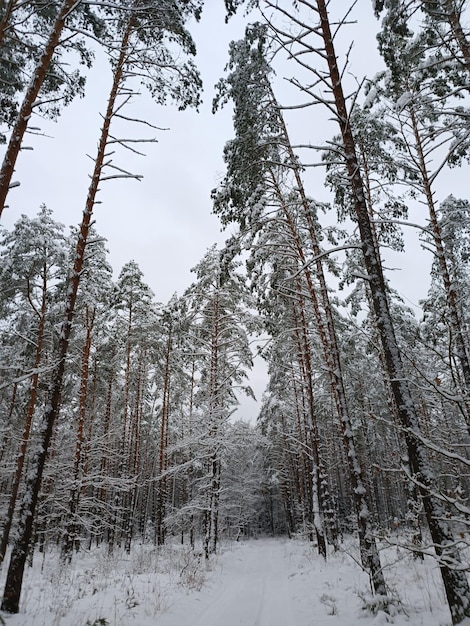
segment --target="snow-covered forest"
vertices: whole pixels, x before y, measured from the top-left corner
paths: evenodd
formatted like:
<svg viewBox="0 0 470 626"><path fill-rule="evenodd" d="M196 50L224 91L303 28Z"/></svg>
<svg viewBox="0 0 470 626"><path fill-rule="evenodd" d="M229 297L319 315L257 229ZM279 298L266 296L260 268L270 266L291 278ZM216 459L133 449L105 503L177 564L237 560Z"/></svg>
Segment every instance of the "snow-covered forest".
<svg viewBox="0 0 470 626"><path fill-rule="evenodd" d="M213 113L229 109L234 123L223 150L224 171L207 199L207 211L215 214L226 234L225 244L210 246L192 270L192 284L160 303L135 260L113 269L96 209L113 211L100 187L141 181L133 162L157 142L160 124L137 105L146 93L159 107L196 108L201 105L202 81L192 29L212 3L201 0L64 1L7 0L0 7L0 114L3 161L0 171L0 217L15 211L16 175L30 136L40 134L35 119L59 119L65 108L86 91L95 56L108 57L112 75L81 213L71 228L37 196L35 210L17 216L0 233L0 574L3 590L0 623L33 624L186 624L195 607L186 599L187 614L162 615L186 593L201 594L213 607L197 613L196 624L218 623L239 592L247 600L245 624L353 624L359 614L376 623L455 624L470 622L469 549L470 499L470 202L464 195L470 150L470 14L467 0L295 0L223 0L227 22L244 14L245 36L230 43L225 71L213 91ZM255 359L264 361L268 376L255 421L237 411L244 396L254 398L250 378ZM381 63L370 75L354 64L353 38L361 36ZM413 308L401 295L394 260L399 259L422 298ZM361 31L361 18L375 16L377 33ZM217 604L206 587L225 581ZM157 271L171 274L171 262ZM139 218L128 206L129 222Z"/></svg>

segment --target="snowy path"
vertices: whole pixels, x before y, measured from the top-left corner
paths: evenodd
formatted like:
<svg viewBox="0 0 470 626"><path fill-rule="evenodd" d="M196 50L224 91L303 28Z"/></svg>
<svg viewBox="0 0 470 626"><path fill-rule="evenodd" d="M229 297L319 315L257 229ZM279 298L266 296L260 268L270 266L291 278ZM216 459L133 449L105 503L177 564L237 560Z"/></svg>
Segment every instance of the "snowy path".
<svg viewBox="0 0 470 626"><path fill-rule="evenodd" d="M211 589L202 592L201 598L191 598L191 601L161 616L158 626L181 626L184 622L196 626L280 626L299 625L305 623L299 621L295 608L296 601L294 587L289 584L291 575L285 551L285 544L280 541L259 541L255 549L238 551L222 570L220 579L214 582Z"/></svg>
<svg viewBox="0 0 470 626"><path fill-rule="evenodd" d="M393 617L380 611L375 615L363 609L363 602L368 594L368 578L347 554L337 554L326 563L315 552L312 545L304 544L302 549L296 542L279 539L262 539L235 545L222 554L218 564L201 591L175 598L171 607L158 617L158 626L327 626L382 625L392 623L398 626L450 626L450 621L444 600L435 586L435 572L419 566L407 558L394 578L387 572L388 580L404 602L404 610ZM418 590L418 583L421 575L423 579Z"/></svg>
<svg viewBox="0 0 470 626"><path fill-rule="evenodd" d="M6 626L147 626L375 626L389 624L397 626L450 626L450 618L436 564L432 559L415 560L408 552L389 546L382 553L387 583L399 613L391 615L364 610L364 603L370 603L367 577L358 565L356 539L348 538L338 553L330 555L327 563L317 555L312 544L284 539L262 539L222 545L221 554L206 562L198 563L189 547L177 545L157 549L153 546L136 546L131 556L123 552L107 556L99 550L77 554L71 568L61 563L58 552L35 558L33 567L26 570L20 615L4 616ZM5 572L0 570L0 586Z"/></svg>

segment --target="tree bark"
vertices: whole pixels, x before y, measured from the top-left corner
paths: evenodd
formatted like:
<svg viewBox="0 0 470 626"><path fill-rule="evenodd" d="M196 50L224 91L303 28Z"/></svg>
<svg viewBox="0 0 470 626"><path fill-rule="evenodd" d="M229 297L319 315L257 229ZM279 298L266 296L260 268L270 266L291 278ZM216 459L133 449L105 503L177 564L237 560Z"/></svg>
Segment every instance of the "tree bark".
<svg viewBox="0 0 470 626"><path fill-rule="evenodd" d="M455 0L444 0L444 6L447 16L448 22L462 54L463 58L464 64L469 74L470 74L470 43L467 38L462 27L461 20L461 12L456 9L455 4Z"/></svg>
<svg viewBox="0 0 470 626"><path fill-rule="evenodd" d="M32 114L34 105L44 81L54 53L59 43L61 34L65 26L67 18L77 4L77 0L64 0L60 8L43 52L36 67L31 81L27 89L15 124L13 128L0 171L0 218L3 211L13 175L17 159L28 124Z"/></svg>
<svg viewBox="0 0 470 626"><path fill-rule="evenodd" d="M83 468L83 446L85 439L85 422L88 391L89 367L92 336L95 314L95 309L92 310L86 305L86 337L82 352L81 374L80 383L78 417L72 484L69 497L68 521L65 532L62 550L62 557L70 563L77 534L77 523L75 517L78 509L79 501L82 489L81 483Z"/></svg>
<svg viewBox="0 0 470 626"><path fill-rule="evenodd" d="M326 560L327 556L327 544L324 529L322 503L320 499L320 481L319 472L320 462L318 434L314 404L313 381L313 372L308 337L307 324L300 284L298 288L299 298L299 320L294 310L298 354L307 397L309 420L308 426L311 434L309 445L312 457L311 462L311 488L306 491L311 496L310 509L311 515L316 535L319 554ZM304 440L303 434L299 426L299 436ZM302 452L303 458L306 453Z"/></svg>
<svg viewBox="0 0 470 626"><path fill-rule="evenodd" d="M25 497L21 508L17 540L13 548L6 580L1 610L11 613L18 613L25 564L32 538L33 524L46 460L55 424L60 412L60 402L75 307L84 259L86 245L97 192L104 165L104 160L111 122L114 114L114 109L122 78L132 24L132 17L122 38L120 55L115 69L112 86L105 115L96 159L77 241L72 271L69 277L64 316L59 337L55 367L50 385L49 402L45 409L40 436L40 442L33 459L25 491ZM72 0L67 0L64 5L73 4Z"/></svg>
<svg viewBox="0 0 470 626"><path fill-rule="evenodd" d="M34 373L31 380L30 396L26 416L21 442L19 454L17 458L16 467L4 526L2 530L2 535L0 545L0 564L4 559L7 547L11 528L22 474L31 430L36 403L39 379L39 367L41 362L44 338L47 303L47 270L44 264L43 270L42 289L41 307L40 311L36 311L39 317L39 324L36 345L36 350L34 366Z"/></svg>
<svg viewBox="0 0 470 626"><path fill-rule="evenodd" d="M344 149L347 169L362 245L363 256L374 309L376 323L381 341L386 366L400 421L405 433L405 438L411 463L416 472L428 524L438 559L453 624L457 624L470 615L470 591L466 573L459 568L460 560L451 529L445 521L445 510L432 495L436 482L426 450L418 437L420 430L418 418L406 377L389 307L388 295L380 257L375 248L372 226L370 221L355 143L351 127L335 52L326 4L325 0L316 0L320 22L319 31L322 35L332 91Z"/></svg>
<svg viewBox="0 0 470 626"><path fill-rule="evenodd" d="M272 181L295 243L296 250L303 268L321 342L324 360L328 374L332 396L334 400L341 427L343 442L346 451L357 520L362 564L369 574L372 591L379 595L386 595L386 585L380 562L380 558L370 522L370 510L369 501L358 457L344 384L341 361L332 311L322 264L319 258L320 249L315 232L315 226L308 217L310 241L314 255L317 259L316 266L316 274L320 281L320 289L326 322L325 325L304 250L290 212L283 199L281 191L276 185L276 180L273 174ZM305 214L309 214L308 202L298 170L294 165L297 186L300 191L302 204ZM285 144L290 151L290 159L295 162L285 126L284 125Z"/></svg>
<svg viewBox="0 0 470 626"><path fill-rule="evenodd" d="M7 31L10 25L10 19L18 3L18 0L10 0L6 3L6 7L4 13L0 22L0 48L2 47L4 39Z"/></svg>
<svg viewBox="0 0 470 626"><path fill-rule="evenodd" d="M166 504L167 486L167 479L163 476L167 463L166 445L170 404L170 364L172 348L172 327L170 323L165 354L165 366L163 386L163 397L161 415L160 442L159 455L159 473L157 497L156 524L156 533L157 545L163 545L165 540L165 528L164 521Z"/></svg>
<svg viewBox="0 0 470 626"><path fill-rule="evenodd" d="M437 259L445 292L451 327L453 332L456 351L464 382L462 391L463 399L463 408L467 429L470 435L470 366L469 353L457 300L457 293L451 279L446 253L437 216L434 200L434 196L428 171L423 147L415 112L411 105L410 110L410 118L416 145L416 149L418 157L418 165L429 214L432 233L436 250L435 254Z"/></svg>

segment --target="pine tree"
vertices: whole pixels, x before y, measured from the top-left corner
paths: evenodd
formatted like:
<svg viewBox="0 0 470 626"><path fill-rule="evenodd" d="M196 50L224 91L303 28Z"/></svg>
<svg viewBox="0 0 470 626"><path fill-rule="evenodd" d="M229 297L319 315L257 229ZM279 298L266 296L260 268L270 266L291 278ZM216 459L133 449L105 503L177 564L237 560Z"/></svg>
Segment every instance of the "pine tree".
<svg viewBox="0 0 470 626"><path fill-rule="evenodd" d="M108 142L117 140L110 137L110 125L120 109L119 98L129 99L130 95L125 85L135 65L141 63L145 69L141 80L146 79L157 100L163 103L169 97L179 100L182 106L198 103L199 79L191 63L181 66L174 60L167 46L167 39L175 38L187 53L194 53L192 41L184 26L184 21L193 11L198 12L198 6L184 7L178 3L166 4L163 13L159 2L140 11L137 1L122 25L121 38L113 74L113 81L104 118L98 149L78 236L73 265L70 273L63 319L56 355L56 366L52 375L49 393L49 403L44 413L41 444L33 461L20 516L18 539L13 549L5 586L2 609L11 613L18 612L22 581L28 548L31 541L33 524L45 463L55 424L60 411L60 402L73 319L93 210L99 185L104 180L103 169L107 167L117 168L105 159ZM50 49L55 46L68 11L67 0L57 21L57 29L51 34ZM25 129L31 108L31 93L26 95L27 111L20 111L20 119ZM135 176L117 167L119 174L112 174L110 178ZM155 55L165 58L165 72L160 63L156 63ZM154 43L158 40L159 45L149 48L147 38L153 39ZM7 156L9 172L12 167L12 160ZM19 149L21 132L15 140ZM2 184L8 184L8 174ZM37 96L38 86L35 91L32 95ZM139 44L141 54L139 59Z"/></svg>
<svg viewBox="0 0 470 626"><path fill-rule="evenodd" d="M228 419L237 403L235 388L239 387L247 393L252 393L249 387L243 385L247 370L252 367L252 359L248 336L251 317L247 308L248 296L243 278L237 273L234 260L212 247L194 270L197 280L184 294L189 300L193 318L192 327L198 356L200 376L195 403L202 415L204 427L204 473L200 480L199 491L205 501L203 546L206 558L216 550L219 539L219 507L221 487L221 465Z"/></svg>
<svg viewBox="0 0 470 626"><path fill-rule="evenodd" d="M214 193L216 212L222 215L223 223L234 221L239 223L242 233L253 239L265 221L271 219L273 206L280 207L276 220L285 220L299 263L295 271L304 274L326 369L328 373L331 391L342 428L355 500L363 564L370 573L372 588L381 595L385 595L385 586L378 553L368 519L369 508L361 469L356 452L350 415L342 375L342 369L336 332L318 237L318 224L315 214L315 204L307 198L297 160L292 149L286 127L269 81L272 71L266 59L266 28L261 25L253 25L247 29L245 40L232 44L229 66L232 71L226 80L219 83L220 99L232 97L235 104L234 123L236 138L227 144L225 151L228 173L220 188ZM319 493L319 470L318 445L312 437L315 473L315 494ZM310 381L313 375L307 361L305 380ZM315 286L310 264L315 267L315 273L319 286ZM308 350L304 351L304 360L308 355ZM292 171L294 180L288 179ZM245 167L249 158L250 168ZM317 519L317 531L321 528Z"/></svg>
<svg viewBox="0 0 470 626"><path fill-rule="evenodd" d="M415 472L420 488L427 520L438 557L442 576L453 623L458 623L470 614L470 590L465 574L457 568L450 567L448 563L459 563L459 556L455 549L448 547L454 545L453 534L448 525L442 521L445 517L440 502L433 497L434 477L426 450L420 440L412 433L419 433L420 429L416 410L404 371L401 355L397 342L381 260L376 249L357 153L357 149L348 114L341 76L337 61L326 3L322 0L312 3L301 0L300 4L307 6L316 13L327 66L327 76L341 133L345 160L362 244L362 248L374 312L387 370L401 423L406 432L405 436L410 462Z"/></svg>
<svg viewBox="0 0 470 626"><path fill-rule="evenodd" d="M4 209L7 195L11 187L17 185L12 180L17 159L32 116L36 110L56 117L60 111L60 103L68 104L77 93L83 93L85 80L79 70L65 71L60 57L73 51L78 52L80 62L90 67L93 56L86 46L82 36L77 37L77 29L83 33L87 31L96 38L104 37L104 23L89 6L69 0L64 0L57 8L53 5L39 5L29 2L22 3L8 2L0 19L0 77L2 89L0 120L11 127L10 136L0 170L0 217ZM61 39L67 28L71 29L73 36ZM17 105L17 97L24 92L21 104ZM38 41L39 36L44 37L44 41ZM30 75L28 82L24 77Z"/></svg>
<svg viewBox="0 0 470 626"><path fill-rule="evenodd" d="M80 500L84 492L84 484L87 477L88 452L93 424L93 415L90 415L90 405L89 396L92 395L91 384L92 353L96 347L97 335L108 313L111 296L111 280L112 270L106 259L106 251L103 240L92 229L81 278L82 289L79 295L77 310L80 325L84 335L82 344L78 396L78 410L72 474L69 491L68 512L62 547L62 557L71 562L73 548L77 548L77 537L80 527L79 518L84 519L79 513Z"/></svg>
<svg viewBox="0 0 470 626"><path fill-rule="evenodd" d="M61 293L65 278L63 270L66 258L66 242L63 225L54 222L51 211L43 206L36 218L30 219L23 215L10 232L5 232L0 243L0 276L1 290L8 299L3 302L3 319L8 320L9 334L18 333L21 338L28 336L27 346L35 345L34 351L29 354L26 375L29 385L24 407L19 410L24 414L20 448L17 454L14 475L0 545L0 562L4 557L7 546L32 428L38 404L39 384L46 384L49 367L46 355L53 349L54 339L53 335L54 315L52 311L54 302ZM16 357L23 352L25 348L19 348Z"/></svg>

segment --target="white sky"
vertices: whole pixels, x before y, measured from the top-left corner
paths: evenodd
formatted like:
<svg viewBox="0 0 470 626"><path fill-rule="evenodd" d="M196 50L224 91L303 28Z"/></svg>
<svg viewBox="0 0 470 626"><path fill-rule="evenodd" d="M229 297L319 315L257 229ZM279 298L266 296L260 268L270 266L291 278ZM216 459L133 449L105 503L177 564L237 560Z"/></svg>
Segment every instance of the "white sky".
<svg viewBox="0 0 470 626"><path fill-rule="evenodd" d="M144 92L125 113L148 119L152 124L170 130L150 134L157 136L158 144L143 146L148 158L129 158L129 153L115 155L115 163L145 176L143 181L114 180L103 183L99 199L102 203L95 207L96 228L107 239L111 262L117 274L125 262L133 258L141 267L158 301L166 302L176 290L180 295L193 279L190 270L214 242L222 243L225 239L217 218L211 214L210 192L225 173L222 155L225 142L232 137L231 112L227 107L213 116L211 109L213 86L223 74L228 57L228 42L243 37L246 20L241 13L225 25L223 0L208 0L200 23L191 28L198 50L197 62L204 81L204 101L199 113L192 110L181 112L174 106L161 107L153 104ZM104 110L111 81L110 70L106 59L98 58L88 77L86 98L75 101L64 110L57 123L35 118L30 125L39 126L48 137L28 137L24 144L35 147L20 154L14 179L20 181L22 186L11 190L1 222L9 228L22 212L34 216L43 202L53 210L55 219L69 225L79 223L84 205L92 163L86 155L95 156L101 121L100 113ZM350 66L359 81L365 75L372 75L382 66L375 47L376 21L372 14L371 0L359 0L354 16L360 23L343 29L345 45L355 39ZM319 145L338 131L318 106L286 115L293 141ZM310 169L306 175L309 194L321 200L328 199L322 184L322 171ZM278 72L276 88L281 104L297 102L303 98L289 90L282 73ZM127 136L143 136L135 126L123 132ZM286 74L292 69L286 64Z"/></svg>
<svg viewBox="0 0 470 626"><path fill-rule="evenodd" d="M161 107L153 104L148 96L139 97L126 114L147 119L154 125L171 129L157 134L159 143L143 147L148 157L129 160L128 153L116 158L115 163L145 176L143 181L114 180L104 183L99 198L102 203L95 207L96 228L108 241L110 260L117 274L124 263L132 258L139 264L158 301L166 302L176 290L180 295L194 278L190 271L214 242L221 243L225 240L217 218L211 214L210 191L223 176L224 168L222 157L224 143L232 137L231 112L228 108L214 116L211 112L213 86L223 74L229 41L243 37L246 21L242 13L224 24L223 0L207 0L201 23L191 28L198 50L197 63L205 83L204 102L198 114L192 110L180 112L173 106ZM92 164L87 155L95 156L101 121L100 114L105 108L111 77L108 61L98 58L88 77L87 97L74 101L63 113L57 123L34 118L32 125L41 127L48 137L29 136L25 144L35 147L20 154L14 179L21 181L21 186L12 190L1 221L4 226L10 227L22 213L35 216L42 202L53 210L55 219L69 225L76 225L81 220ZM350 67L359 81L367 74L371 78L382 66L376 50L375 34L379 26L372 13L372 0L359 0L352 17L359 22L344 29L343 44L345 51L353 38L355 42L350 58ZM421 250L414 234L409 233L410 244L407 255L392 255L390 265L404 268L393 273L393 283L411 304L426 294L429 259ZM321 144L338 132L337 127L318 106L286 116L294 142ZM323 173L316 168L307 172L308 193L322 201L328 198L322 184ZM276 85L278 99L283 104L290 103L292 94L279 70ZM458 172L451 187L443 195L460 195L457 188L465 189L462 173ZM339 0L331 5L342 10L347 4ZM255 381L254 385L260 396L260 384ZM423 217L415 219L423 224Z"/></svg>
<svg viewBox="0 0 470 626"><path fill-rule="evenodd" d="M210 192L223 172L222 149L231 132L231 115L228 110L217 116L211 115L212 86L222 74L227 58L228 41L243 36L243 19L238 19L225 26L222 2L216 1L205 11L205 18L192 29L198 45L198 61L205 83L204 103L199 114L192 110L181 112L174 106L161 107L154 104L144 92L124 114L148 119L153 125L171 129L164 132L149 132L144 128L128 127L123 136L156 136L159 143L142 146L147 158L137 157L130 160L128 151L115 156L115 164L145 176L142 182L131 180L114 180L103 183L99 199L103 203L95 207L96 228L107 240L115 273L131 258L138 262L158 301L166 302L176 290L180 294L193 280L189 269L198 262L212 243L224 241L218 221L211 213ZM21 181L21 186L12 190L1 221L4 226L10 227L22 212L34 216L43 202L53 210L55 219L69 225L79 223L84 205L93 162L85 155L94 156L101 123L100 112L104 111L112 78L107 59L98 58L88 78L86 98L75 101L64 110L57 123L35 118L30 125L39 126L50 138L28 136L25 143L35 149L21 151L14 180Z"/></svg>

